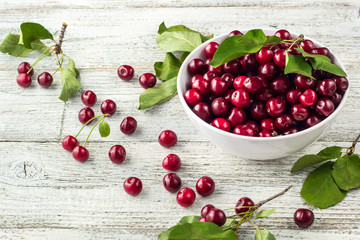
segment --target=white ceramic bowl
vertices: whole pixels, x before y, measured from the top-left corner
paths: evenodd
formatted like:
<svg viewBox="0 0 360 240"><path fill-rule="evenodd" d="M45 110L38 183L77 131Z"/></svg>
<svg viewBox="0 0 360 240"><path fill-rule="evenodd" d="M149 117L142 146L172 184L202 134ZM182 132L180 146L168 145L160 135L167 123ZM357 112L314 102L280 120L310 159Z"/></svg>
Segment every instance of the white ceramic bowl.
<svg viewBox="0 0 360 240"><path fill-rule="evenodd" d="M183 96L187 89L189 89L189 83L191 76L187 69L188 63L195 58L206 60L206 57L203 50L208 43L214 41L220 43L229 35L225 34L213 38L204 43L191 52L187 58L184 61L179 71L177 83L178 94L182 105L186 113L192 122L194 123L198 130L208 137L212 142L226 150L235 154L242 158L257 159L261 160L268 159L274 159L287 156L304 148L316 140L333 122L345 104L349 90L346 91L341 102L332 114L321 122L314 126L294 134L267 138L255 137L251 137L238 135L215 128L198 117L190 108L185 101ZM332 55L335 64L339 66L346 72L345 68L339 59L334 55ZM266 35L272 35L278 30L270 29L262 29ZM305 38L314 42L317 47L323 47L325 46L308 37ZM293 38L294 38L300 35L296 33L291 33ZM245 34L249 29L240 31Z"/></svg>

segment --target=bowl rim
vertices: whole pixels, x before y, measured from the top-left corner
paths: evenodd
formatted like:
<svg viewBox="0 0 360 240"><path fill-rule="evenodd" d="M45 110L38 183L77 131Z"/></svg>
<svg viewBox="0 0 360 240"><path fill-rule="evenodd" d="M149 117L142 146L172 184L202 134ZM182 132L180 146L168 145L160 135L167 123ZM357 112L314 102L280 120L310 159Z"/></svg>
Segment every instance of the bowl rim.
<svg viewBox="0 0 360 240"><path fill-rule="evenodd" d="M327 124L333 120L338 114L342 109L347 99L350 86L350 80L349 83L348 89L346 90L340 103L332 113L321 122L311 127L292 134L286 135L281 135L274 137L269 137L247 136L239 135L219 129L210 125L195 114L185 101L184 97L184 93L181 87L183 82L186 84L188 80L180 81L187 70L188 62L194 58L193 56L203 49L209 43L213 41L220 41L225 39L229 35L227 34L218 35L206 41L197 47L186 57L181 66L178 73L177 82L178 96L179 94L180 101L185 111L193 117L198 120L203 127L208 128L213 131L226 136L245 140L268 141L273 141L290 139L300 137L305 135L310 132L314 131L319 128ZM334 60L339 67L343 69L346 74L348 75L345 66L343 64L337 56L328 48ZM250 28L248 29L238 29L244 34L249 31L255 29L260 29L265 32L271 32L275 33L278 29L266 28ZM311 40L317 47L324 47L326 46L310 37L306 37L304 34L304 38ZM299 34L295 32L289 31L292 36L294 35L299 36Z"/></svg>

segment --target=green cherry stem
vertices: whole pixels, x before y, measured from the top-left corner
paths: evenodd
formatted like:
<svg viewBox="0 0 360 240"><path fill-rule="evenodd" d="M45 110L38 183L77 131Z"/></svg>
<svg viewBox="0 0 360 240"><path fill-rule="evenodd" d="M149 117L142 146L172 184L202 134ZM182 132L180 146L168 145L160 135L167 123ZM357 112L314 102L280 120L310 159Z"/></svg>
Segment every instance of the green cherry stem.
<svg viewBox="0 0 360 240"><path fill-rule="evenodd" d="M259 233L261 237L261 233L258 227L253 223L249 220L248 221L252 226L253 224L253 227L257 230L255 231L259 232Z"/></svg>
<svg viewBox="0 0 360 240"><path fill-rule="evenodd" d="M54 47L54 45L49 47L47 47L47 48L35 61L31 66L31 67L28 71L27 73L29 74L29 73L41 60L47 56L47 54L52 54L50 53L54 52L54 49L51 51L48 50L51 49L53 47Z"/></svg>
<svg viewBox="0 0 360 240"><path fill-rule="evenodd" d="M76 139L78 136L84 128L84 127L90 123L92 121L97 118L102 117L106 117L109 115L107 114L103 114L96 116L92 118L86 122L75 136Z"/></svg>
<svg viewBox="0 0 360 240"><path fill-rule="evenodd" d="M87 137L83 145L83 147L85 147L90 136L92 132L99 123L104 120L105 116L105 115L101 117L92 128Z"/></svg>

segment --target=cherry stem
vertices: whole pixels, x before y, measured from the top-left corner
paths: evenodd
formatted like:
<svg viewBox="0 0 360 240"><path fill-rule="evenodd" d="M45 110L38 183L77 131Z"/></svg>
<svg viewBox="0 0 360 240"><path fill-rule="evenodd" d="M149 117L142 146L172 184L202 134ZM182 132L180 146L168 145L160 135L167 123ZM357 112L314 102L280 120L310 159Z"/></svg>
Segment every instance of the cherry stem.
<svg viewBox="0 0 360 240"><path fill-rule="evenodd" d="M285 189L277 194L269 198L259 202L260 203L255 204L255 207L258 208L262 206L264 204L284 194L293 186L291 185Z"/></svg>
<svg viewBox="0 0 360 240"><path fill-rule="evenodd" d="M108 114L103 114L96 116L92 118L86 122L75 136L76 139L78 136L87 124L88 124L92 121L97 118L102 117L108 116Z"/></svg>
<svg viewBox="0 0 360 240"><path fill-rule="evenodd" d="M32 67L28 70L27 74L29 74L29 73L41 60L47 56L47 54L51 54L54 50L53 50L49 52L48 52L50 48L54 47L54 44L53 46L47 47L48 48L44 51L43 52L35 61L31 66Z"/></svg>
<svg viewBox="0 0 360 240"><path fill-rule="evenodd" d="M104 120L105 117L105 113L96 123L92 128L87 137L83 145L83 147L85 147L90 136L92 132L99 123Z"/></svg>
<svg viewBox="0 0 360 240"><path fill-rule="evenodd" d="M63 42L64 36L66 29L66 28L68 25L64 22L63 21L61 31L59 37L59 41L55 46L56 55L57 54L61 54L62 52L62 51L61 47Z"/></svg>
<svg viewBox="0 0 360 240"><path fill-rule="evenodd" d="M353 155L354 151L355 151L355 147L360 138L360 133L354 141L353 141L352 145L347 151L347 155Z"/></svg>
<svg viewBox="0 0 360 240"><path fill-rule="evenodd" d="M259 228L253 223L249 220L247 221L255 228L258 233L259 231L260 236L261 234Z"/></svg>

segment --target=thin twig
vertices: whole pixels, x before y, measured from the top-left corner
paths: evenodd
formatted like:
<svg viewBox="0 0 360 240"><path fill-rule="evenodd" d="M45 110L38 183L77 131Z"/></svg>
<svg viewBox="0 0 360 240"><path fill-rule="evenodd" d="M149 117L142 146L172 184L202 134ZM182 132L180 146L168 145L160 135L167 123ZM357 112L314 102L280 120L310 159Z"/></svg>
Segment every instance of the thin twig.
<svg viewBox="0 0 360 240"><path fill-rule="evenodd" d="M254 206L258 208L260 207L264 204L284 194L293 186L291 185L279 193L265 200L261 201Z"/></svg>
<svg viewBox="0 0 360 240"><path fill-rule="evenodd" d="M63 42L64 36L66 29L67 25L68 24L64 23L62 25L61 31L59 37L59 42L56 44L55 48L56 54L58 54L62 53L61 47Z"/></svg>
<svg viewBox="0 0 360 240"><path fill-rule="evenodd" d="M354 141L353 140L352 146L348 149L347 154L348 155L352 155L354 153L355 149L355 147L360 138L360 133Z"/></svg>

